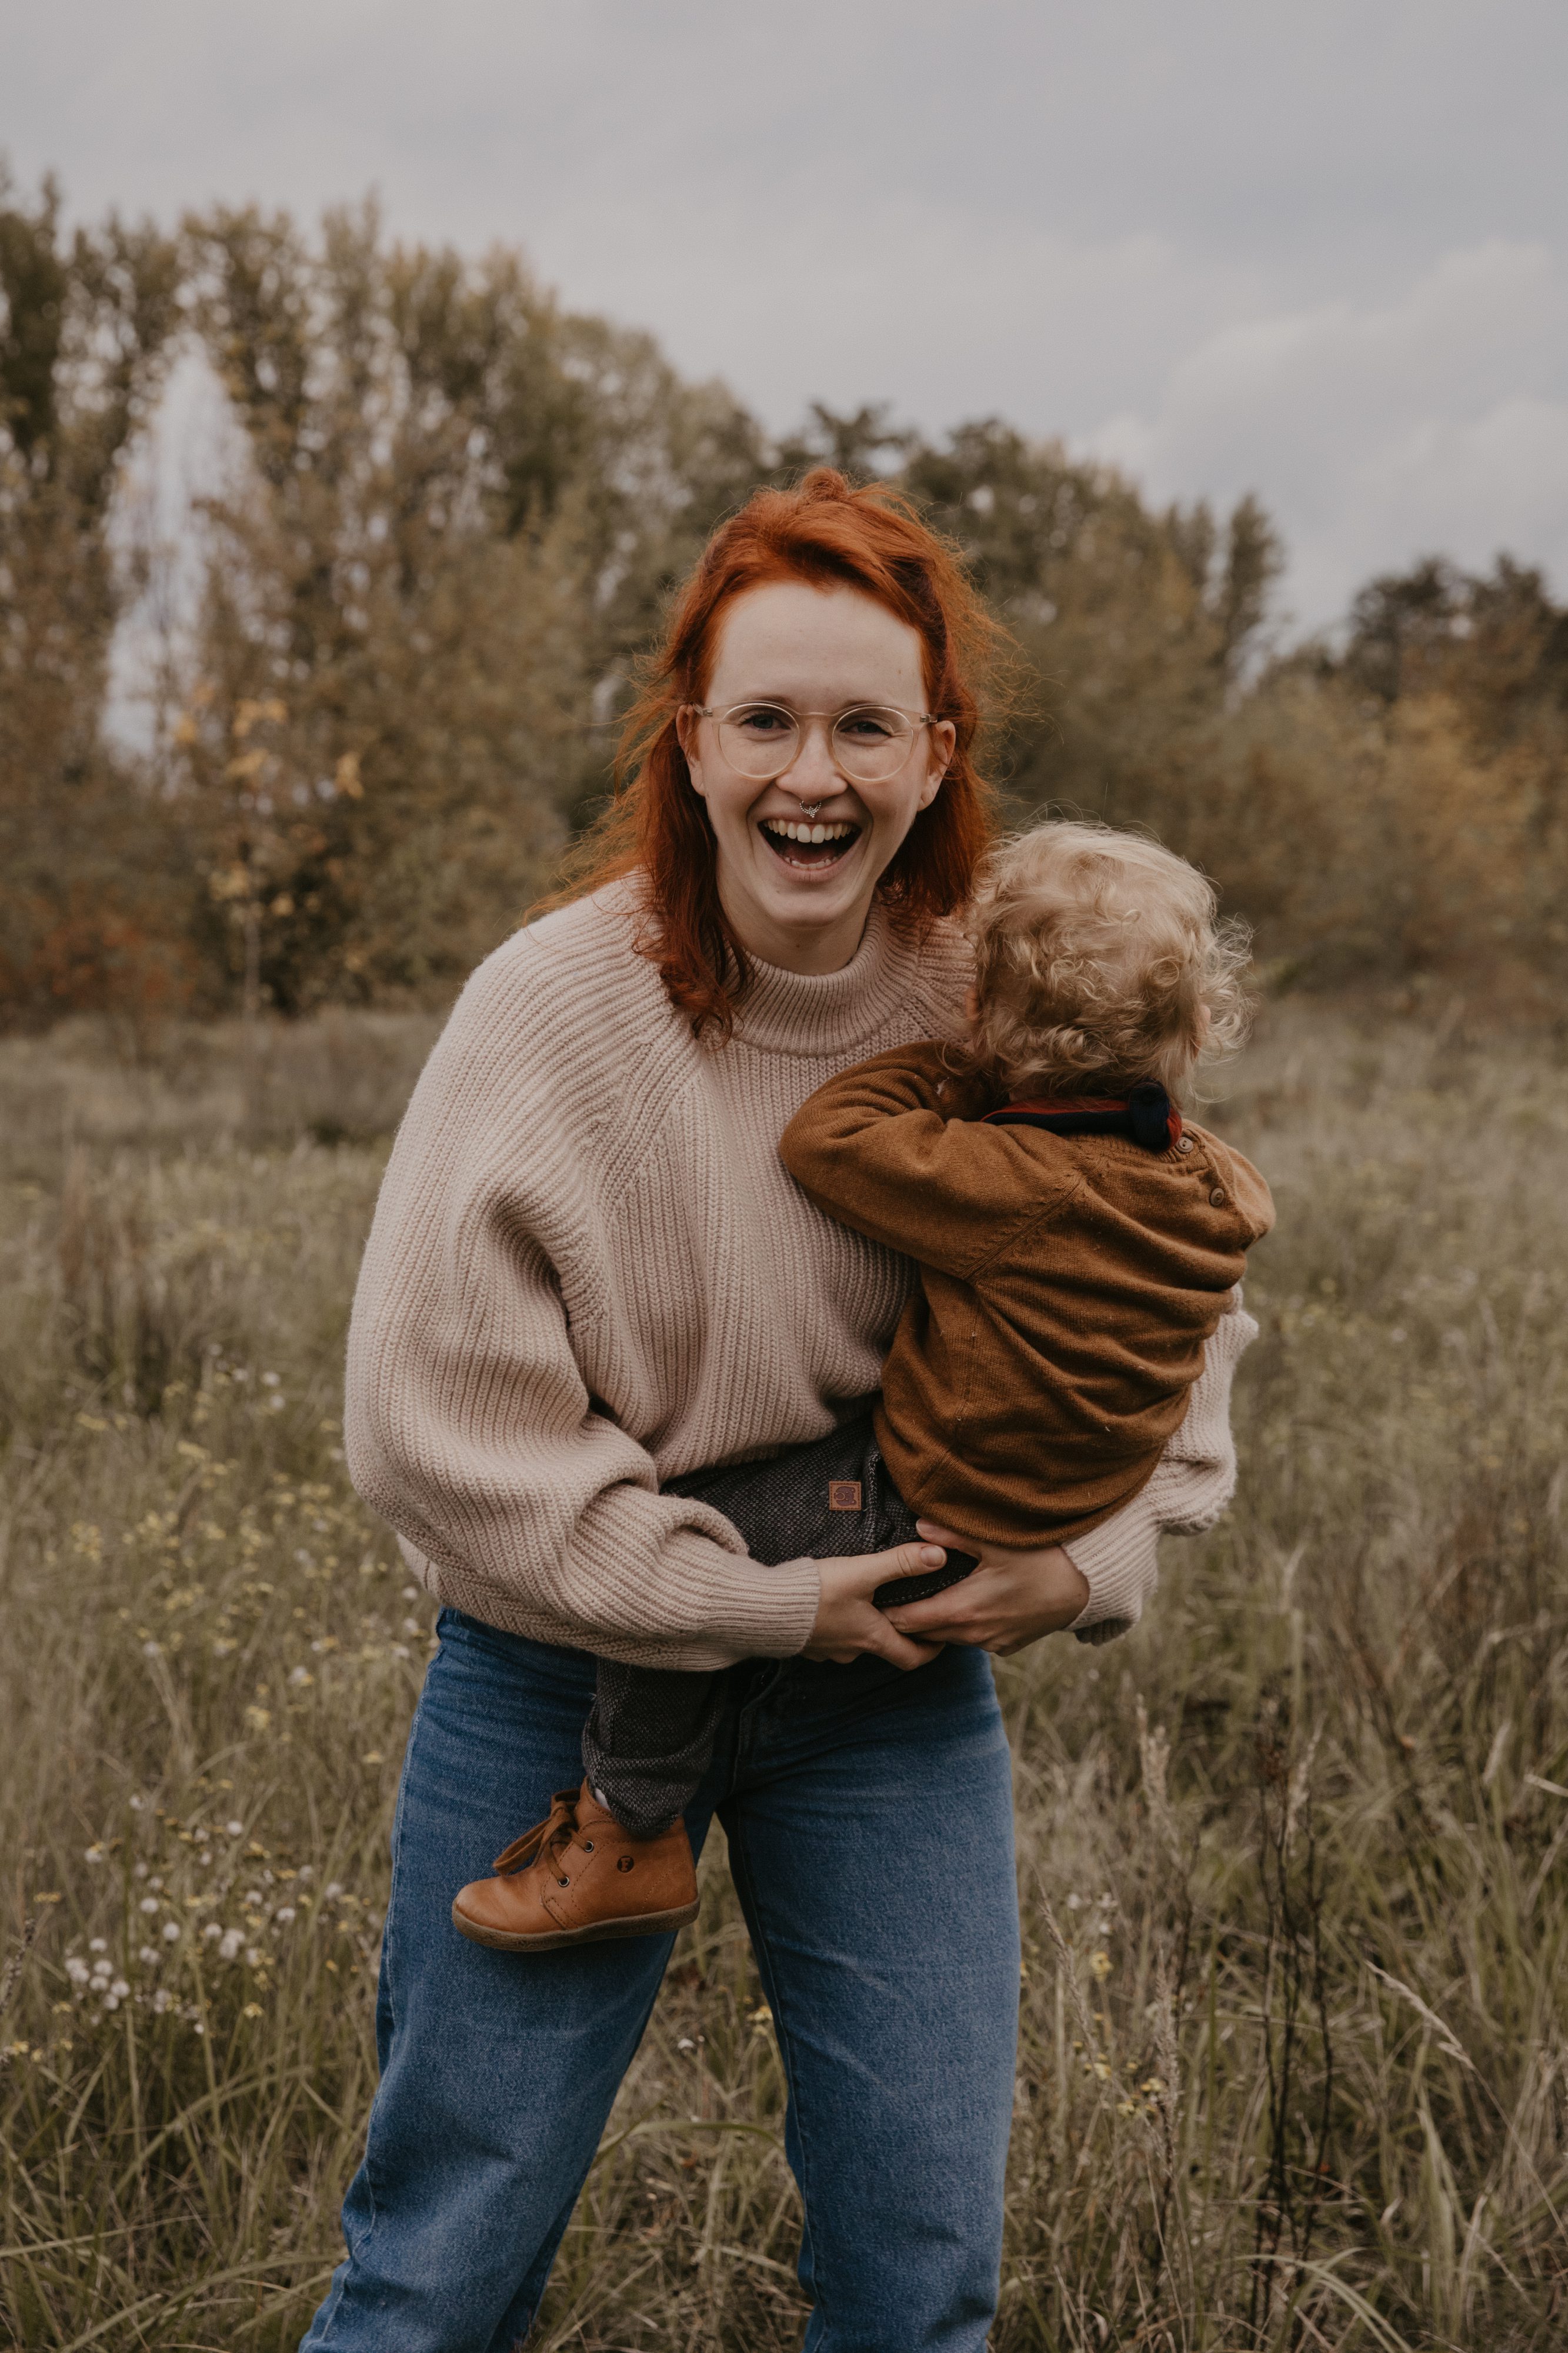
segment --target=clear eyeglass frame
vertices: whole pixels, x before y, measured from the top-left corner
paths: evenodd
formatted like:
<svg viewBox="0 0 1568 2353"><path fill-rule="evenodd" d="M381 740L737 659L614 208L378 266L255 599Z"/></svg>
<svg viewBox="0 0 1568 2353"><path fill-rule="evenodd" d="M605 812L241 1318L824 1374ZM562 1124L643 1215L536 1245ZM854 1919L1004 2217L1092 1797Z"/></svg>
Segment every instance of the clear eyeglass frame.
<svg viewBox="0 0 1568 2353"><path fill-rule="evenodd" d="M829 748L835 765L854 781L883 781L898 774L909 757L913 741L921 728L936 723L932 713L911 713L894 706L862 703L836 713L819 711L795 712L783 704L753 700L718 710L709 706L689 705L696 715L715 722L721 751L731 770L754 781L767 782L785 772L797 755L805 720L829 721ZM748 715L771 715L789 723L768 735L747 736L739 723ZM887 723L880 736L858 739L845 732L856 723Z"/></svg>

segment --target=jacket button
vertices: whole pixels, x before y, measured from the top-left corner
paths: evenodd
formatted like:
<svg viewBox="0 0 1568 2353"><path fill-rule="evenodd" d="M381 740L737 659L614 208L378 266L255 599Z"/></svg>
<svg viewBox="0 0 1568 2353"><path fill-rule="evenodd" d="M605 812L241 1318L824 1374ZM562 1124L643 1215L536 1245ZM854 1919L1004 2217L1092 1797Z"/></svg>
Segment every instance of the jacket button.
<svg viewBox="0 0 1568 2353"><path fill-rule="evenodd" d="M1209 1198L1211 1205L1217 1208L1225 1206L1226 1198L1225 1192L1217 1187L1210 1191Z"/></svg>
<svg viewBox="0 0 1568 2353"><path fill-rule="evenodd" d="M1178 1142L1177 1148L1182 1155L1190 1154L1194 1147L1193 1141L1190 1137L1184 1137Z"/></svg>

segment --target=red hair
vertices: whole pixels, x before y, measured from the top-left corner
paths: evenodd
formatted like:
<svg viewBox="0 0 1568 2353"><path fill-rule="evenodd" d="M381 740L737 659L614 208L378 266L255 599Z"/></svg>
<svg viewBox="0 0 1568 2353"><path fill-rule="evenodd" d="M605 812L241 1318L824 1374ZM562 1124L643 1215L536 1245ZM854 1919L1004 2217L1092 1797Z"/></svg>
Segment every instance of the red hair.
<svg viewBox="0 0 1568 2353"><path fill-rule="evenodd" d="M918 930L963 905L993 828L992 797L973 762L981 715L974 678L1001 636L955 558L902 495L880 484L852 490L839 473L821 468L793 491L760 490L713 534L673 611L662 646L622 730L612 804L570 857L565 882L546 906L566 903L619 877L642 872L650 923L638 948L656 963L668 995L700 1035L711 1027L720 1041L729 1037L749 975L748 959L720 903L715 837L703 798L694 791L676 729L679 710L703 700L721 617L734 598L763 584L796 579L822 588L845 585L874 599L921 635L927 710L955 728L955 749L939 794L920 814L878 882L879 893L897 925Z"/></svg>

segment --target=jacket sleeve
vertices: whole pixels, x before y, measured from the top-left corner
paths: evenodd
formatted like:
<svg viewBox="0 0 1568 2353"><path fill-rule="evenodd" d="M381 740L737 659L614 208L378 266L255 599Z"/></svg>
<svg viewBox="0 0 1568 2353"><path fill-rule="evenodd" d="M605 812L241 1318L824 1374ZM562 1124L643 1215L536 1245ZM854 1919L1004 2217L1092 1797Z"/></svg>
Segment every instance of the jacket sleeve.
<svg viewBox="0 0 1568 2353"><path fill-rule="evenodd" d="M960 1280L1005 1249L1017 1228L1035 1222L1079 1186L1077 1166L1064 1154L1059 1191L1052 1195L1038 1155L1022 1150L1008 1129L981 1125L979 1116L988 1098L975 1083L949 1076L940 1043L921 1042L881 1053L836 1076L809 1097L786 1127L779 1147L785 1166L816 1206L868 1238Z"/></svg>
<svg viewBox="0 0 1568 2353"><path fill-rule="evenodd" d="M1158 1579L1157 1538L1163 1533L1193 1533L1214 1525L1235 1493L1237 1461L1230 1424L1230 1399L1235 1367L1259 1328L1244 1308L1237 1290L1234 1307L1223 1316L1205 1349L1205 1369L1192 1388L1187 1413L1168 1441L1153 1474L1137 1496L1115 1516L1065 1547L1090 1586L1090 1598L1072 1628L1080 1641L1100 1644L1126 1632L1137 1620Z"/></svg>
<svg viewBox="0 0 1568 2353"><path fill-rule="evenodd" d="M592 1316L595 1197L581 1178L576 1148L516 1043L540 1014L514 965L498 976L483 966L458 1008L421 1080L390 1160L356 1292L348 1347L344 1450L358 1493L393 1525L411 1560L434 1563L441 1599L537 1639L655 1666L710 1670L745 1656L793 1656L807 1641L820 1596L814 1562L760 1567L730 1524L708 1504L660 1493L653 1458L590 1397L571 1343L572 1318Z"/></svg>

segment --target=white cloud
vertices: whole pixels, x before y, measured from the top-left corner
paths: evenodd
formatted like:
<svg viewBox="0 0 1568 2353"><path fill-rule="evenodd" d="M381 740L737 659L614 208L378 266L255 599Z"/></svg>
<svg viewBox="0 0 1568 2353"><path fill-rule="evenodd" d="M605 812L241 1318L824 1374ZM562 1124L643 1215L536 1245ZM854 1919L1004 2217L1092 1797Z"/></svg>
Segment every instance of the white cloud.
<svg viewBox="0 0 1568 2353"><path fill-rule="evenodd" d="M1481 563L1501 543L1568 580L1563 447L1568 389L1568 175L1557 163L1568 33L1563 0L1340 0L1290 11L1241 0L1125 0L1078 10L1003 0L798 0L785 16L715 0L51 0L5 27L0 139L24 185L54 165L79 211L262 200L305 216L378 185L393 228L406 237L521 245L566 302L650 328L686 373L723 375L775 427L795 423L812 396L843 408L880 397L929 430L991 413L1121 459L1161 497L1258 493L1283 522L1295 558L1289 591L1304 620L1328 618L1362 577L1436 546Z"/></svg>
<svg viewBox="0 0 1568 2353"><path fill-rule="evenodd" d="M1222 501L1256 490L1280 520L1293 557L1289 590L1299 618L1312 627L1332 618L1365 575L1437 550L1479 566L1505 546L1568 577L1568 272L1543 246L1498 240L1446 255L1382 306L1328 303L1225 327L1198 343L1172 370L1159 399L1147 409L1123 411L1082 437L1081 446L1124 466L1159 497L1189 496L1197 482Z"/></svg>

